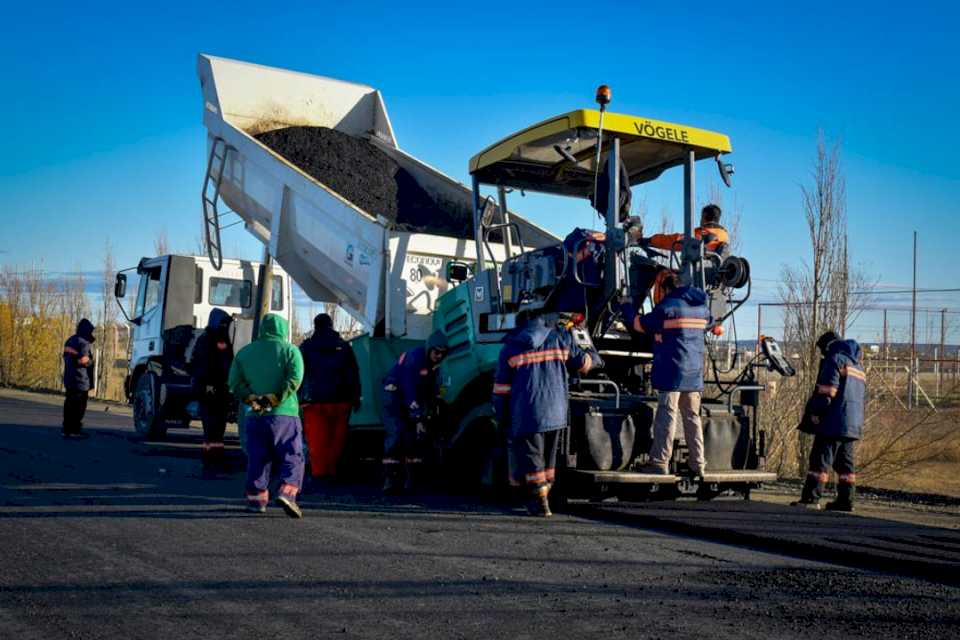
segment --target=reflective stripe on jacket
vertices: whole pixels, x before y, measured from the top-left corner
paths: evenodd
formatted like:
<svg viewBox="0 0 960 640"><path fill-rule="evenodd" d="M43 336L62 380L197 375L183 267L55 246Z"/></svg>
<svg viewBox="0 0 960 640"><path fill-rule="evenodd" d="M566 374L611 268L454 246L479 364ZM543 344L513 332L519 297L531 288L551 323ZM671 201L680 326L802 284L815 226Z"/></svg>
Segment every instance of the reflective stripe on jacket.
<svg viewBox="0 0 960 640"><path fill-rule="evenodd" d="M659 391L703 391L704 333L712 319L706 303L706 294L701 290L690 287L681 287L670 293L648 314L636 318L634 327L637 331L653 335L655 340L652 368L652 386Z"/></svg>
<svg viewBox="0 0 960 640"><path fill-rule="evenodd" d="M859 362L861 352L858 342L851 340L835 340L828 347L826 356L821 360L816 385L815 394L820 401L813 404L821 408L816 413L820 414L819 423L816 427L816 434L834 438L860 439L863 434L865 391L866 376Z"/></svg>
<svg viewBox="0 0 960 640"><path fill-rule="evenodd" d="M508 334L501 350L493 390L493 402L500 425L508 428L512 437L568 427L568 371L579 371L589 362L588 355L576 345L569 332L558 328L548 328L542 318L536 318Z"/></svg>

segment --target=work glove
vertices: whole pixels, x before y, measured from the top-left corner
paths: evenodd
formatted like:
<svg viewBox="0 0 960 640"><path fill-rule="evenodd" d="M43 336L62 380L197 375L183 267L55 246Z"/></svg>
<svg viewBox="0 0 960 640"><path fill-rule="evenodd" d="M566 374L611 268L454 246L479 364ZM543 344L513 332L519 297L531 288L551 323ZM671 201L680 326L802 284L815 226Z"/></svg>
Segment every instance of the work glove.
<svg viewBox="0 0 960 640"><path fill-rule="evenodd" d="M260 396L259 401L262 406L267 410L277 407L280 403L279 398L274 394L267 394Z"/></svg>
<svg viewBox="0 0 960 640"><path fill-rule="evenodd" d="M264 410L260 403L260 398L257 396L252 394L244 398L244 403L248 405L254 413L260 413Z"/></svg>
<svg viewBox="0 0 960 640"><path fill-rule="evenodd" d="M205 392L207 396L212 396L216 395L216 387L212 385L207 385L205 388Z"/></svg>
<svg viewBox="0 0 960 640"><path fill-rule="evenodd" d="M425 423L421 422L417 422L415 426L415 433L418 440L424 438L427 433L427 429Z"/></svg>

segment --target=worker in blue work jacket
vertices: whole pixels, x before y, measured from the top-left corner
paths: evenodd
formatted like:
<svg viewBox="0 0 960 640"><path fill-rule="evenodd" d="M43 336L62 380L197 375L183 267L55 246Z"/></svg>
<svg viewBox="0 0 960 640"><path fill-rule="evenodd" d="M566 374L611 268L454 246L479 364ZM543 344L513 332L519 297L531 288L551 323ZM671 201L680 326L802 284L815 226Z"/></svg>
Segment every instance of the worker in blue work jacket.
<svg viewBox="0 0 960 640"><path fill-rule="evenodd" d="M815 435L809 458L808 471L800 499L791 505L819 510L821 497L831 466L838 475L837 500L826 504L828 510L849 512L853 510L853 499L855 491L855 442L863 436L865 392L865 373L860 363L861 348L855 340L842 338L833 331L828 331L818 338L817 346L823 356L820 363L815 389L808 403L799 430Z"/></svg>
<svg viewBox="0 0 960 640"><path fill-rule="evenodd" d="M438 395L438 369L448 350L447 337L440 331L434 331L424 345L403 353L384 378L381 397L382 405L382 415L385 431L383 462L384 476L383 492L389 493L412 489L422 461L422 449L426 434L426 421Z"/></svg>
<svg viewBox="0 0 960 640"><path fill-rule="evenodd" d="M688 455L687 464L694 476L702 476L706 466L700 408L703 384L704 334L712 320L705 293L699 289L681 285L679 276L671 271L661 281L664 297L649 314L635 317L634 330L654 337L654 354L651 377L653 387L658 393L658 403L655 416L653 440L649 453L649 459L642 472L667 475L673 451L677 422L682 422Z"/></svg>
<svg viewBox="0 0 960 640"><path fill-rule="evenodd" d="M93 359L94 326L88 319L82 318L76 328L76 333L67 340L63 348L63 359L64 363L63 378L65 393L61 436L66 439L86 439L89 435L83 431L83 421L87 406L89 392L93 385L95 373Z"/></svg>
<svg viewBox="0 0 960 640"><path fill-rule="evenodd" d="M527 488L527 510L534 516L547 517L552 515L548 500L549 493L554 481L560 432L568 426L568 376L570 372L585 373L595 366L600 366L599 356L580 349L567 329L547 327L544 318L521 315L519 326L506 337L500 353L493 391L493 402L498 422L507 430L511 464L511 485Z"/></svg>

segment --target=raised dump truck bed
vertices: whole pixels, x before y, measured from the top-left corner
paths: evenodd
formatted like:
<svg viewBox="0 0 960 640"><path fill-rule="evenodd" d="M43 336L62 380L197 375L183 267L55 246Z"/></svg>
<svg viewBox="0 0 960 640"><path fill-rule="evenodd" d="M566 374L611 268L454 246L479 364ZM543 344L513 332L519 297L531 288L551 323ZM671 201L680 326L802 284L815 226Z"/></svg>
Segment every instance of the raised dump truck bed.
<svg viewBox="0 0 960 640"><path fill-rule="evenodd" d="M414 226L402 224L403 214L362 208L293 162L256 138L290 127L324 127L365 141L390 160L392 169L401 171L454 222L472 213L472 193L467 187L399 149L381 93L369 86L200 54L197 68L204 99L204 124L208 132L209 167L205 195L208 229L213 225L212 250L219 250L218 203L222 202L241 218L247 229L267 245L272 256L314 300L336 302L356 317L371 334L423 339L429 332L436 298L454 284L444 280L446 265L450 260L475 261L477 252L471 237L455 229L472 230L472 219L464 223ZM513 214L525 246L537 247L558 242L551 234ZM499 261L505 257L504 246L496 244L490 248Z"/></svg>

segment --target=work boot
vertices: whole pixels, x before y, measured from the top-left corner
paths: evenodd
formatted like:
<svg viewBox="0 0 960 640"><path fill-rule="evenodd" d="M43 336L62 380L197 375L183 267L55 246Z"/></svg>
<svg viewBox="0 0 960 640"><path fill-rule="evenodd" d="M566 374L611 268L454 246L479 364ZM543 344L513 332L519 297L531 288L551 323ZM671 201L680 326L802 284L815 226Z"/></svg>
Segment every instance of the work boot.
<svg viewBox="0 0 960 640"><path fill-rule="evenodd" d="M266 513L267 508L266 505L258 502L248 501L244 510L249 513L260 514Z"/></svg>
<svg viewBox="0 0 960 640"><path fill-rule="evenodd" d="M854 512L853 497L855 492L855 488L853 484L840 482L838 485L838 494L837 499L826 504L825 509L830 511L843 512Z"/></svg>
<svg viewBox="0 0 960 640"><path fill-rule="evenodd" d="M384 480L382 492L387 495L397 495L403 492L403 484L400 479L401 469L392 467L399 467L399 465L389 465L384 467Z"/></svg>
<svg viewBox="0 0 960 640"><path fill-rule="evenodd" d="M282 507L287 516L291 518L298 519L303 517L302 511L294 498L286 495L278 495L275 500L278 505Z"/></svg>
<svg viewBox="0 0 960 640"><path fill-rule="evenodd" d="M810 471L806 476L800 500L790 503L791 506L800 507L816 510L820 510L820 499L823 490L825 474L814 471Z"/></svg>
<svg viewBox="0 0 960 640"><path fill-rule="evenodd" d="M794 507L805 508L811 510L821 510L821 506L819 500L807 500L802 499L790 503L790 506Z"/></svg>
<svg viewBox="0 0 960 640"><path fill-rule="evenodd" d="M669 475L669 470L664 466L650 462L642 465L637 473L656 475Z"/></svg>
<svg viewBox="0 0 960 640"><path fill-rule="evenodd" d="M536 517L552 517L553 514L550 507L548 497L549 489L544 485L538 487L533 490L533 494L526 504L529 515Z"/></svg>

